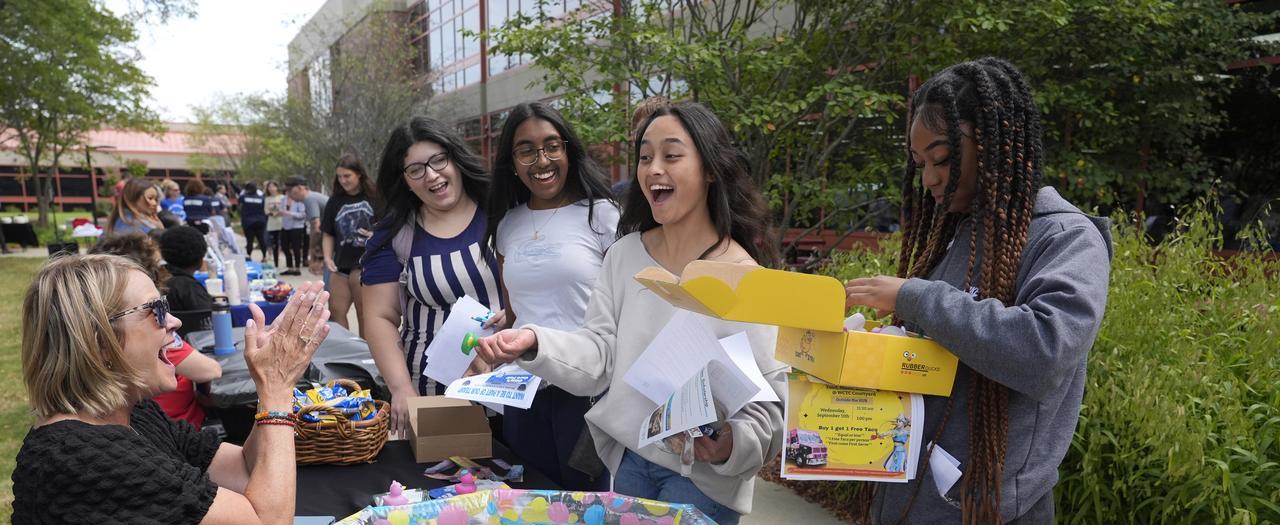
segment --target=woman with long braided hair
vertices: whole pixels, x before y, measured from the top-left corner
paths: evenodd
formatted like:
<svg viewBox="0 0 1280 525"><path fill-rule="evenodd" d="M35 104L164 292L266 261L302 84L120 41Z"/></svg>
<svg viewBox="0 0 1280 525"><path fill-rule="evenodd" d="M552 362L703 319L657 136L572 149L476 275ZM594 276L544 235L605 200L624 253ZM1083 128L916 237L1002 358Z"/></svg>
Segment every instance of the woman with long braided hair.
<svg viewBox="0 0 1280 525"><path fill-rule="evenodd" d="M1049 187L1039 187L1043 159L1040 120L1026 79L1006 60L986 58L950 66L925 83L912 97L909 116L908 159L903 181L904 234L897 277L882 276L851 280L846 287L848 304L875 308L882 314L893 312L897 322L925 334L959 357L961 363L951 397L925 397L925 454L921 455L917 478L908 484L879 484L867 510L873 523L1053 523L1053 487L1078 419L1085 384L1086 358L1099 329L1106 303L1111 252L1109 221L1084 214ZM945 494L936 489L927 459L941 448L960 460L961 478Z"/></svg>

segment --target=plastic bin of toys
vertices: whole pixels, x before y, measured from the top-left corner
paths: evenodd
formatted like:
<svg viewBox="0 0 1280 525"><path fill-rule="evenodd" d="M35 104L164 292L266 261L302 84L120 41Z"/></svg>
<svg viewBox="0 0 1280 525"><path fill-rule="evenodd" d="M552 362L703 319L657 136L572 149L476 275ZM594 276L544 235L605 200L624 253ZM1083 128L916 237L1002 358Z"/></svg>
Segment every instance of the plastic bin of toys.
<svg viewBox="0 0 1280 525"><path fill-rule="evenodd" d="M565 525L572 524L595 525L714 525L713 521L691 505L661 502L606 492L582 492L543 490L498 489L399 506L368 507L340 521L334 525L414 524L447 525Z"/></svg>

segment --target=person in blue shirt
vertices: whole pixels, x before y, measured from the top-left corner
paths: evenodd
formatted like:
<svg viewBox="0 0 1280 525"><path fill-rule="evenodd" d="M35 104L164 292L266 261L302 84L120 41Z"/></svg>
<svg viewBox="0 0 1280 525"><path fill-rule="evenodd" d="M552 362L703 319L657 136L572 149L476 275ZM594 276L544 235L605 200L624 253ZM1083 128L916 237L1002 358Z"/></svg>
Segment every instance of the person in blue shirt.
<svg viewBox="0 0 1280 525"><path fill-rule="evenodd" d="M206 235L209 231L209 226L206 222L214 212L210 199L206 194L206 187L200 179L193 179L187 182L185 189L185 198L183 204L187 224L193 226Z"/></svg>
<svg viewBox="0 0 1280 525"><path fill-rule="evenodd" d="M255 182L247 182L238 198L240 209L240 218L243 232L246 239L246 259L252 255L255 239L259 243L263 256L261 261L267 261L268 244L266 238L267 215L265 209L265 198L258 190Z"/></svg>
<svg viewBox="0 0 1280 525"><path fill-rule="evenodd" d="M377 192L385 202L361 263L364 312L361 322L375 361L392 394L391 433L405 436L410 431L408 399L435 391L436 384L423 374L427 363L425 351L457 300L467 295L495 312L486 325L506 326L497 262L492 249L484 241L487 215L481 205L488 193L490 178L482 162L450 125L420 115L393 130L384 150L377 178Z"/></svg>
<svg viewBox="0 0 1280 525"><path fill-rule="evenodd" d="M160 186L164 196L160 202L161 209L170 213L180 221L185 223L186 217L184 206L184 197L181 192L181 188L176 182L171 179L165 179Z"/></svg>

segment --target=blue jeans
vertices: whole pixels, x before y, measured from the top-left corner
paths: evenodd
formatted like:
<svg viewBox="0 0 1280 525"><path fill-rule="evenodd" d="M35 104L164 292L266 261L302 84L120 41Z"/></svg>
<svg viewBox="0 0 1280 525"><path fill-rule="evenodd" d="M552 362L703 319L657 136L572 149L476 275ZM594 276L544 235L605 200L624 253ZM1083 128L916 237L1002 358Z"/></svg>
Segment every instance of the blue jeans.
<svg viewBox="0 0 1280 525"><path fill-rule="evenodd" d="M682 476L678 473L653 463L630 450L626 450L613 482L614 491L620 494L666 502L692 504L719 525L737 525L741 515L725 506L714 501L697 488L691 480Z"/></svg>

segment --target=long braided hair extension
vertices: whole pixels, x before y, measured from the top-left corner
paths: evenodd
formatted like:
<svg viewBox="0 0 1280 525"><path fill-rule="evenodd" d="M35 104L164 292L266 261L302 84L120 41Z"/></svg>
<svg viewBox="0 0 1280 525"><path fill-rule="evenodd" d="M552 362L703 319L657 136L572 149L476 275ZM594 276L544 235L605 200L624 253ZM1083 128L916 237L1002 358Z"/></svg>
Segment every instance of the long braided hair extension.
<svg viewBox="0 0 1280 525"><path fill-rule="evenodd" d="M951 155L949 179L942 203L936 205L917 175L917 167L909 155L902 183L904 237L898 265L899 277L927 277L942 260L960 222L967 216L973 217L973 232L968 238L969 254L964 290L977 283L979 299L994 298L1009 306L1014 300L1016 278L1027 235L1042 165L1041 126L1027 81L1013 65L998 58L985 58L948 67L921 86L912 98L907 125L917 119L931 129L946 132ZM1000 523L1001 486L1008 431L1008 390L1002 385L975 372L969 406L971 456L965 468L961 490L962 517L965 524ZM948 212L961 175L961 121L972 125L977 158L977 177L975 197L970 210L961 213ZM937 433L943 430L952 410L950 398ZM913 493L899 522L905 521L915 497Z"/></svg>

